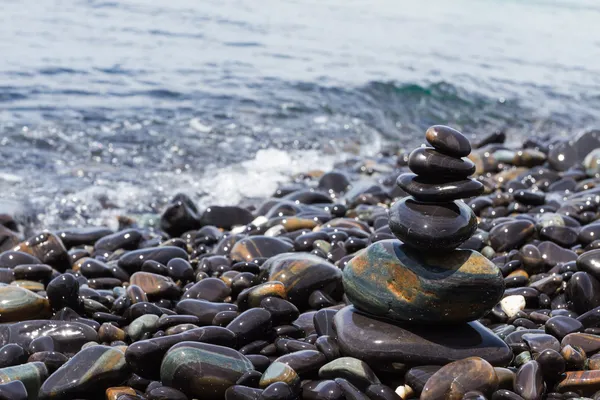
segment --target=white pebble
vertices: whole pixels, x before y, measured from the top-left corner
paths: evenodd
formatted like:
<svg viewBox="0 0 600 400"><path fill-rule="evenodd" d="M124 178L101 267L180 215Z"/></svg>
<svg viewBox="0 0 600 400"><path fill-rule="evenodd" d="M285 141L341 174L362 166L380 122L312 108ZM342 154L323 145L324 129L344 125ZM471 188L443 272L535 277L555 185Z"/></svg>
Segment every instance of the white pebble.
<svg viewBox="0 0 600 400"><path fill-rule="evenodd" d="M257 227L259 227L264 224L268 222L268 218L267 218L264 216L257 216L251 223L251 225L253 225Z"/></svg>
<svg viewBox="0 0 600 400"><path fill-rule="evenodd" d="M520 295L510 295L501 300L500 303L501 308L507 315L510 318L514 317L518 312L524 309L526 304L524 296Z"/></svg>

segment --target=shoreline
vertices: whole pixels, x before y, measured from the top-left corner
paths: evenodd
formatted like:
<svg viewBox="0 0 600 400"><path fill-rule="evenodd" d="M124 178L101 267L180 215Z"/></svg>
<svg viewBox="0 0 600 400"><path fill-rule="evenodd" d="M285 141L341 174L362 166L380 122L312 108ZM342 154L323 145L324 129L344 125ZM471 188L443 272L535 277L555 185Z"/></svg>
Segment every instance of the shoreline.
<svg viewBox="0 0 600 400"><path fill-rule="evenodd" d="M15 221L8 214L0 217L0 295L8 301L0 305L0 352L11 350L11 357L0 361L0 389L45 399L106 397L119 400L167 398L248 399L409 399L423 397L433 385L448 397L444 373L461 374L465 388L481 383L461 398L486 399L600 397L600 317L600 222L600 131L588 130L569 140L527 137L519 148L505 145L506 135L496 132L480 139L469 157L485 193L464 201L477 217L477 230L459 248L479 252L500 271L505 288L502 300L476 321L461 325L438 323L423 326L395 322L385 316L375 319L350 304L341 275L350 260L374 243L399 243L389 226L388 209L409 194L395 184L397 176L408 171L408 153L395 146L381 150L378 156L349 158L324 171L317 165L278 187L271 197L253 206L211 206L201 210L187 195L177 194L163 210L156 231L126 216L119 218L119 231L102 227L71 228L23 238ZM364 268L377 268L377 258ZM383 291L366 295L377 299Z"/></svg>

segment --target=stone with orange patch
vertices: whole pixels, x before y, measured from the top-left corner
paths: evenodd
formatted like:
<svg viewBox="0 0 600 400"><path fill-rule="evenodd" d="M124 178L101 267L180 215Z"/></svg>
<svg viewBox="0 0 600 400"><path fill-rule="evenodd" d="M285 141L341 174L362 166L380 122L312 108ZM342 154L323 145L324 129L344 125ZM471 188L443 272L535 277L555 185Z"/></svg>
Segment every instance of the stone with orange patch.
<svg viewBox="0 0 600 400"><path fill-rule="evenodd" d="M343 282L346 295L356 308L371 314L400 321L408 321L422 323L456 323L472 321L481 317L500 300L504 290L504 282L500 270L481 254L471 250L455 250L442 255L437 253L422 253L396 240L383 240L373 244L361 252L348 263L343 272Z"/></svg>

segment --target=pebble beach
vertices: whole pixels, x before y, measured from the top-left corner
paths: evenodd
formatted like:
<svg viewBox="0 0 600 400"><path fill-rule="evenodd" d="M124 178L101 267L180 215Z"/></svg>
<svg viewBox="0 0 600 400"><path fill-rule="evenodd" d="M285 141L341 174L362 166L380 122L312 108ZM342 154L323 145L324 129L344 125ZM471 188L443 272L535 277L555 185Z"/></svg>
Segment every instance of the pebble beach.
<svg viewBox="0 0 600 400"><path fill-rule="evenodd" d="M328 171L311 169L281 186L257 207L211 206L201 210L184 194L176 195L161 213L159 229L140 226L134 219L120 218L120 228L84 227L45 231L24 238L12 216L2 214L0 272L0 399L107 399L111 400L260 399L541 399L600 398L600 225L597 221L600 177L600 131L584 131L570 140L531 136L517 147L506 143L506 134L495 131L473 143L453 128L437 125L428 129L420 145L410 152L392 148L370 158L347 160Z"/></svg>

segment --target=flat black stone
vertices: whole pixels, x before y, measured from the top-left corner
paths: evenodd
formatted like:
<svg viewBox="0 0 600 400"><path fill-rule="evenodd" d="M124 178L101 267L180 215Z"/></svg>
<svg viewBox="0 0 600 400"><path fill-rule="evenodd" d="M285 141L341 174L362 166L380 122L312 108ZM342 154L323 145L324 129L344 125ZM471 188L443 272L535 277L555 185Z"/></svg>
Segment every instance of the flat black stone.
<svg viewBox="0 0 600 400"><path fill-rule="evenodd" d="M442 177L452 179L450 180L463 179L475 173L476 167L474 163L468 159L464 158L457 158L445 155L432 148L419 148L412 151L409 157L409 167L414 173L424 177L438 178Z"/></svg>
<svg viewBox="0 0 600 400"><path fill-rule="evenodd" d="M343 354L361 359L374 368L383 369L393 363L424 365L444 365L450 362L473 356L481 357L495 366L507 366L512 359L512 351L502 340L478 322L471 322L463 324L439 326L427 326L394 322L388 320L376 319L356 311L353 306L348 306L339 311L334 318L334 322L338 337L338 342Z"/></svg>
<svg viewBox="0 0 600 400"><path fill-rule="evenodd" d="M423 177L410 173L400 174L397 180L397 185L409 194L421 201L436 201L438 202L449 201L481 195L484 191L483 184L475 180L469 179L454 181L449 181L446 179L436 179Z"/></svg>

